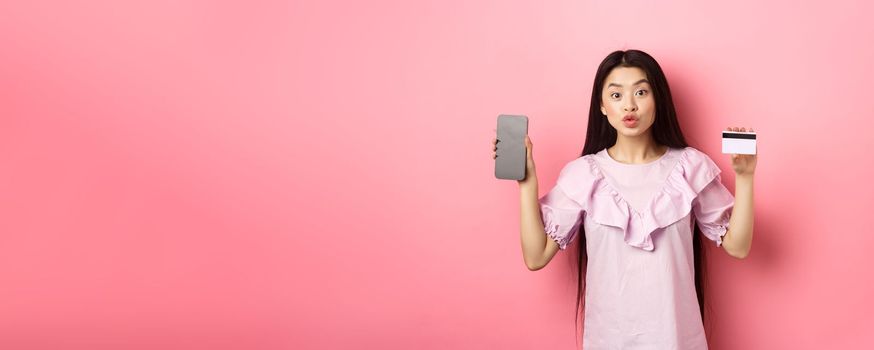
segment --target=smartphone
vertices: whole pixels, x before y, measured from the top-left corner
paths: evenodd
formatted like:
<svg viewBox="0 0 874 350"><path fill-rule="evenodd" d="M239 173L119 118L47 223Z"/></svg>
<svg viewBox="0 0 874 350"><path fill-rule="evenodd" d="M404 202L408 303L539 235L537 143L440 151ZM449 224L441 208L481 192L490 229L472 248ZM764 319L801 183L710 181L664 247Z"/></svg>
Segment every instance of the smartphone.
<svg viewBox="0 0 874 350"><path fill-rule="evenodd" d="M525 143L525 139L528 129L528 118L524 115L514 115L500 114L497 119L497 137L495 165L495 175L497 179L516 180L524 180L526 176L527 150Z"/></svg>
<svg viewBox="0 0 874 350"><path fill-rule="evenodd" d="M756 154L756 132L725 131L722 131L722 153L727 154L743 154L752 155Z"/></svg>

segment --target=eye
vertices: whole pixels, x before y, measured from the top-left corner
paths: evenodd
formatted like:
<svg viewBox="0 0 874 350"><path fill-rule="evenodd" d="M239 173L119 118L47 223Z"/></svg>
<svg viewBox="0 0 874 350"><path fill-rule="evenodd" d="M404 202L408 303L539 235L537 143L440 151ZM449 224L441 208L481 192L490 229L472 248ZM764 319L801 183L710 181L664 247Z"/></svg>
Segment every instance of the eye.
<svg viewBox="0 0 874 350"><path fill-rule="evenodd" d="M642 96L646 94L647 92L648 94L648 91L644 89L641 89L636 92L638 96Z"/></svg>
<svg viewBox="0 0 874 350"><path fill-rule="evenodd" d="M620 94L616 92L614 92L610 94L611 98L618 99Z"/></svg>

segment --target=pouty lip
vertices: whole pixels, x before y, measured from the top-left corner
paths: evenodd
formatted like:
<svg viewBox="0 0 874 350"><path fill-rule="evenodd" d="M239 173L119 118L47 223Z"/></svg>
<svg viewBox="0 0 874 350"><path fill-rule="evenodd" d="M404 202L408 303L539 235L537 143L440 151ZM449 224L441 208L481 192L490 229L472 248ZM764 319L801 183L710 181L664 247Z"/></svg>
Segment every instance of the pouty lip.
<svg viewBox="0 0 874 350"><path fill-rule="evenodd" d="M625 121L630 119L635 120L639 119L637 117L631 114L627 114L629 115L624 116L622 120Z"/></svg>

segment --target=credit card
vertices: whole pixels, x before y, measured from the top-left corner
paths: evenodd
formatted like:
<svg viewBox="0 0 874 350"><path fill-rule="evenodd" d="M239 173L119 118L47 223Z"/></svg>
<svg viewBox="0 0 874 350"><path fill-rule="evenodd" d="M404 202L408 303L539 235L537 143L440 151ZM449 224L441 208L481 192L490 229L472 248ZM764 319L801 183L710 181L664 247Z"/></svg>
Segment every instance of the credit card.
<svg viewBox="0 0 874 350"><path fill-rule="evenodd" d="M727 154L743 154L752 155L756 154L756 132L722 131L722 153Z"/></svg>

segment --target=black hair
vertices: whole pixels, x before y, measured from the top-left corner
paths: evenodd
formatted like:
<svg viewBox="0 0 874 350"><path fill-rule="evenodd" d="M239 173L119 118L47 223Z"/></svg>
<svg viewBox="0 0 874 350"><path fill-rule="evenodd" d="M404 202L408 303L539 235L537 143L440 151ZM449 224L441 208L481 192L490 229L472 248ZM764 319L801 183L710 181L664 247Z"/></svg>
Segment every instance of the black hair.
<svg viewBox="0 0 874 350"><path fill-rule="evenodd" d="M673 148L684 148L688 146L681 131L667 80L660 66L652 56L640 50L619 50L611 53L602 61L595 75L585 141L581 156L596 153L615 144L617 137L617 130L610 125L607 119L600 111L602 94L606 78L613 69L619 67L636 67L643 70L651 86L656 109L651 132L655 143ZM694 225L693 234L693 243L695 274L695 286L702 320L704 320L705 312L704 288L706 281L704 272L706 268L705 252L702 234L698 225ZM577 246L579 250L577 262L578 279L577 304L575 319L579 320L582 315L581 308L585 301L585 267L587 263L585 232L584 225L580 225Z"/></svg>

